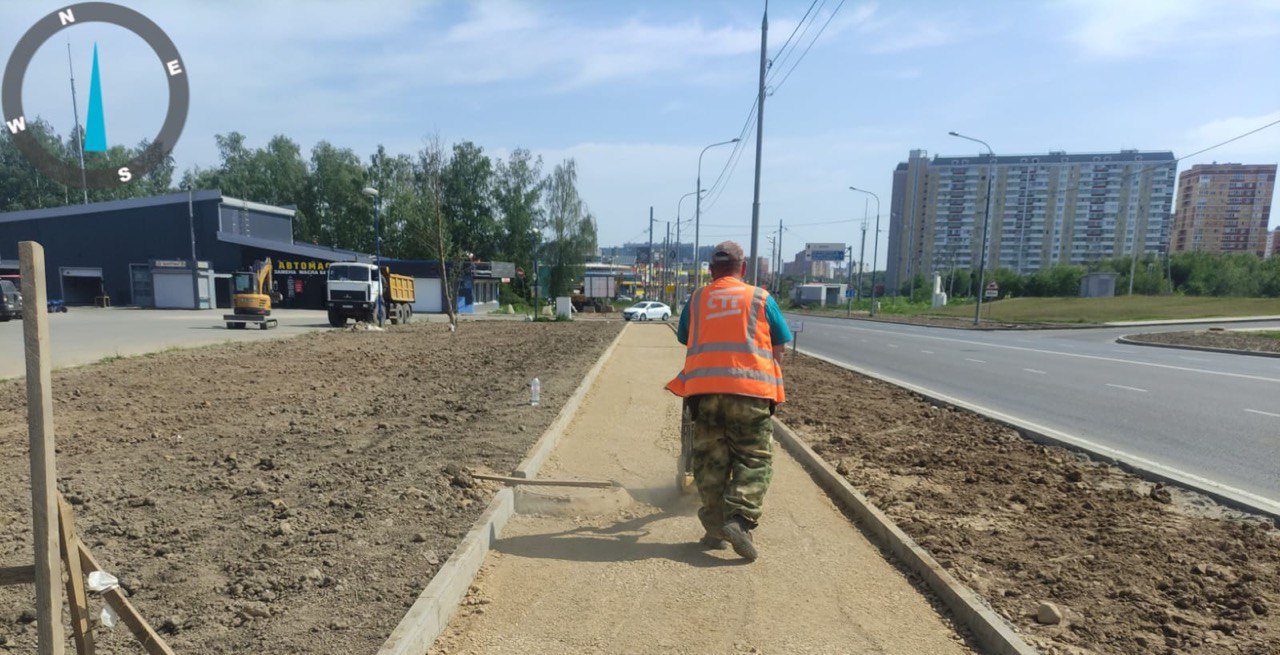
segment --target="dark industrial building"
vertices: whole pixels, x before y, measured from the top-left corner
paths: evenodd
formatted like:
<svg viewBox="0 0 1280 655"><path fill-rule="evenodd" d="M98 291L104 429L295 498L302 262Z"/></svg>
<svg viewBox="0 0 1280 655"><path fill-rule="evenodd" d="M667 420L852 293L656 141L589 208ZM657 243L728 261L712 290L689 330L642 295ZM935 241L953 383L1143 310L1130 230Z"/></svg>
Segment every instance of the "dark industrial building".
<svg viewBox="0 0 1280 655"><path fill-rule="evenodd" d="M0 274L18 273L17 242L28 240L40 242L45 250L48 296L71 305L107 304L146 307L226 307L230 305L230 273L250 269L254 261L271 257L283 308L324 309L327 267L331 262L352 261L372 262L370 255L293 241L294 210L227 197L217 190L201 191L45 209L0 213ZM509 263L476 263L468 265L459 282L458 308L464 313L497 306L498 283L511 275ZM393 270L418 279L416 312L443 312L443 291L437 262L386 260Z"/></svg>

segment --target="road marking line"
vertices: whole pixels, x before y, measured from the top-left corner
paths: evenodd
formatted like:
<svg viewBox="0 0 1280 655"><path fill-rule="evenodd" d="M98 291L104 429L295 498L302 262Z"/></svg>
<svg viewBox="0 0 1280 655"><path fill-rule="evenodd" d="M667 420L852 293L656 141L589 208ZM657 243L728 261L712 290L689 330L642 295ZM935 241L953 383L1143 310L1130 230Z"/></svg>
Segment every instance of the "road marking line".
<svg viewBox="0 0 1280 655"><path fill-rule="evenodd" d="M1271 417L1280 418L1280 414L1276 413L1268 412L1260 410L1250 409L1246 409L1243 411L1247 412Z"/></svg>
<svg viewBox="0 0 1280 655"><path fill-rule="evenodd" d="M920 352L926 354L931 354L929 355L935 354L934 351L928 350L920 350Z"/></svg>
<svg viewBox="0 0 1280 655"><path fill-rule="evenodd" d="M1023 370L1031 373L1043 375L1047 375L1047 372L1040 370L1029 368L1024 368Z"/></svg>
<svg viewBox="0 0 1280 655"><path fill-rule="evenodd" d="M1020 417L957 398L865 368L831 358L805 349L802 353L839 367L901 387L929 397L938 399L991 418L1012 423L1095 453L1147 468L1160 474L1170 475L1181 480L1184 485L1188 482L1245 500L1273 516L1280 516L1280 499L1274 499L1235 487L1171 466L1087 439L1069 434Z"/></svg>
<svg viewBox="0 0 1280 655"><path fill-rule="evenodd" d="M986 341L978 341L905 332L852 326L835 325L834 328L891 335L895 337L909 337L982 346L1092 360L1103 361L1206 374L1276 383L1280 383L1280 378L1228 372L1117 358L1007 345ZM844 321L847 319L830 319Z"/></svg>
<svg viewBox="0 0 1280 655"><path fill-rule="evenodd" d="M970 358L965 358L965 361L973 362L978 363L988 363L984 360L982 360Z"/></svg>
<svg viewBox="0 0 1280 655"><path fill-rule="evenodd" d="M896 348L900 347L896 344L891 344L893 343L889 344L888 343L888 347L892 348Z"/></svg>
<svg viewBox="0 0 1280 655"><path fill-rule="evenodd" d="M1129 386L1109 383L1106 383L1106 386L1122 389L1138 392L1144 393L1148 393L1148 390Z"/></svg>

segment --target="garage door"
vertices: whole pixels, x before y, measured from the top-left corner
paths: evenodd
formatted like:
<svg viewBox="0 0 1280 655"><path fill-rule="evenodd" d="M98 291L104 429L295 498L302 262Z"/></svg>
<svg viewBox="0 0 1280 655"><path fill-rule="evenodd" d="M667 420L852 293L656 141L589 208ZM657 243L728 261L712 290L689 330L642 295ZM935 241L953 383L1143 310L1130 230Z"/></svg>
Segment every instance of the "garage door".
<svg viewBox="0 0 1280 655"><path fill-rule="evenodd" d="M443 313L442 282L440 278L415 278L415 301L412 305L414 311L424 313Z"/></svg>
<svg viewBox="0 0 1280 655"><path fill-rule="evenodd" d="M153 277L154 302L156 308L172 308L191 309L193 305L193 286L191 273L182 271L175 273L154 270Z"/></svg>
<svg viewBox="0 0 1280 655"><path fill-rule="evenodd" d="M89 305L94 303L95 298L103 292L102 277L102 269L85 267L61 267L60 271L62 295L64 302L69 305Z"/></svg>

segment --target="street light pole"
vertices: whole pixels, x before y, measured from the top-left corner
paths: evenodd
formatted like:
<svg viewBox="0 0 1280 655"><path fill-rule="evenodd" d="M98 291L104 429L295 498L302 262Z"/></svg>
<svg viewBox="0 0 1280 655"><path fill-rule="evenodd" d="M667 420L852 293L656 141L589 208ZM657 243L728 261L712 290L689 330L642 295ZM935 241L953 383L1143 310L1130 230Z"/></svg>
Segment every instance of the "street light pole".
<svg viewBox="0 0 1280 655"><path fill-rule="evenodd" d="M695 231L694 258L695 288L699 287L701 282L700 257L700 201L703 193L695 192ZM695 190L701 190L701 170L702 158L706 151L714 147L740 142L740 138L734 138L730 140L711 144L703 148L699 155Z"/></svg>
<svg viewBox="0 0 1280 655"><path fill-rule="evenodd" d="M994 191L995 161L993 150L985 141L950 131L949 135L981 144L986 147L990 163L984 215L981 248L980 247L981 257L979 264L979 277L974 321L974 325L979 325L981 318L981 309L983 298L985 294L985 269L986 265L991 203L991 197Z"/></svg>
<svg viewBox="0 0 1280 655"><path fill-rule="evenodd" d="M681 296L680 291L681 281L684 276L682 269L682 255L680 251L680 233L682 206L684 200L693 195L700 195L706 191L700 188L699 190L685 194L680 198L677 204L677 278L676 287L677 305Z"/></svg>
<svg viewBox="0 0 1280 655"><path fill-rule="evenodd" d="M861 225L861 235L860 256L858 262L858 271L855 296L859 300L861 300L861 296L863 269L865 268L865 250L866 232L868 228L869 198L868 202L864 203L864 219Z"/></svg>
<svg viewBox="0 0 1280 655"><path fill-rule="evenodd" d="M380 195L378 190L371 187L367 187L361 192L373 200L375 221L375 274L379 288L375 304L375 320L380 328L384 323L383 312L383 294L385 290L381 277L380 230ZM440 265L444 267L444 261Z"/></svg>
<svg viewBox="0 0 1280 655"><path fill-rule="evenodd" d="M876 314L876 289L875 284L876 274L876 270L878 266L878 242L880 231L880 202L877 194L869 191L850 186L849 190L869 195L874 199L877 205L875 229L875 236L873 250L873 269L871 275L870 316L874 317Z"/></svg>

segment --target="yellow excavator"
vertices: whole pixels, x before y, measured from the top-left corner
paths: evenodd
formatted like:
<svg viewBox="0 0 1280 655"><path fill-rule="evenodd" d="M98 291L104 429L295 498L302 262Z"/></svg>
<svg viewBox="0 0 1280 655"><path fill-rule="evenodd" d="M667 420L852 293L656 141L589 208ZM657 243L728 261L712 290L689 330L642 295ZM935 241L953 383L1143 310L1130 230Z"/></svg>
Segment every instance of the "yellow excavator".
<svg viewBox="0 0 1280 655"><path fill-rule="evenodd" d="M272 263L270 258L253 262L252 271L235 272L232 277L233 285L232 304L234 313L223 316L227 329L245 329L249 323L258 325L263 330L277 327L277 320L270 317L272 304L281 300L274 281Z"/></svg>

